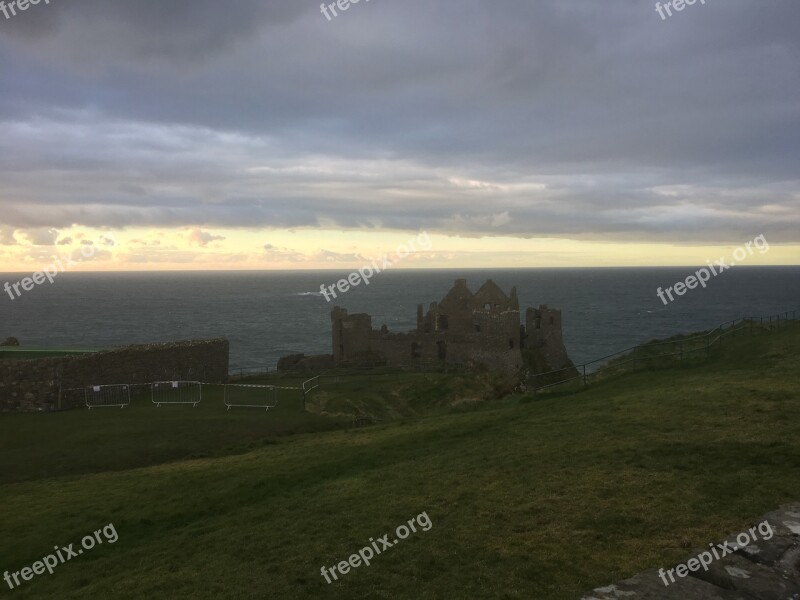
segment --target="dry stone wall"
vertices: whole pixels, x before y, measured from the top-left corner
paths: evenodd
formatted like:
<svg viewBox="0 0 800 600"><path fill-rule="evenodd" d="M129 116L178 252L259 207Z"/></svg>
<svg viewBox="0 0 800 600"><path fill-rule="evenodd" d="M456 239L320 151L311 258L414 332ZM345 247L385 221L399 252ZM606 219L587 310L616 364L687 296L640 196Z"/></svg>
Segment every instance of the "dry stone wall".
<svg viewBox="0 0 800 600"><path fill-rule="evenodd" d="M80 395L62 393L66 390L94 385L123 384L142 384L156 381L187 380L215 383L225 382L228 376L229 344L227 340L219 339L130 346L115 350L79 356L22 360L12 359L0 359L0 412L44 411L75 408L80 405Z"/></svg>

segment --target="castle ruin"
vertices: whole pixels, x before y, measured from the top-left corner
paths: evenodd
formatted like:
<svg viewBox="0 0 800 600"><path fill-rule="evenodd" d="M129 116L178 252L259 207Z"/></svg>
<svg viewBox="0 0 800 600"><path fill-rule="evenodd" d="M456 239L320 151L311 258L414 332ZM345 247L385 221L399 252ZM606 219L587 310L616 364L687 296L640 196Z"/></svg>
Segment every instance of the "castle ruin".
<svg viewBox="0 0 800 600"><path fill-rule="evenodd" d="M335 307L331 312L332 328L333 361L336 366L364 364L406 365L418 363L441 363L457 365L481 365L516 375L526 368L541 372L573 366L562 341L561 311L543 305L525 310L525 323L521 324L519 303L515 286L509 297L489 278L474 295L468 287L466 279L458 279L441 302L432 302L424 314L422 305L417 305L417 330L404 333L390 332L386 325L373 330L371 315L363 313L350 315L346 309Z"/></svg>

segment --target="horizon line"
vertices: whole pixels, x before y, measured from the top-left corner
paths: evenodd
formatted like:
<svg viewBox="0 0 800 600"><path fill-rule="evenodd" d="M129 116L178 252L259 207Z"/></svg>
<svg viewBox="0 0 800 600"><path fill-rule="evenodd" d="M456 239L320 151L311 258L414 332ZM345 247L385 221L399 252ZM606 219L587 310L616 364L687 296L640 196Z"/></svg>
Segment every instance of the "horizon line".
<svg viewBox="0 0 800 600"><path fill-rule="evenodd" d="M705 265L674 264L676 265L645 265L567 266L515 267L405 267L399 267L382 272L382 274L393 272L461 271L495 271L506 270L510 271L533 270L569 270L592 269L596 270L605 269L656 269L679 268L694 269ZM59 277L66 275L89 274L140 274L163 273L302 273L334 272L338 273L351 271L357 267L342 267L340 268L308 268L286 269L174 269L170 268L146 270L81 270L75 269L59 273ZM732 266L755 269L760 268L800 267L800 264L783 264L779 263L758 265L738 264ZM26 276L38 271L0 271L0 275L22 275Z"/></svg>

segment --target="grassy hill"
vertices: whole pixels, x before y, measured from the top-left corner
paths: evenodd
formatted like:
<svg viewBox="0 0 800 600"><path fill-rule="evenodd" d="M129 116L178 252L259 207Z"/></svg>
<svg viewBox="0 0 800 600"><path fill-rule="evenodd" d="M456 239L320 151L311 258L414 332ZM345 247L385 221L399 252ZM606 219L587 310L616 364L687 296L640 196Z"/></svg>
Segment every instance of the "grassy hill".
<svg viewBox="0 0 800 600"><path fill-rule="evenodd" d="M203 385L203 398L196 408L165 405L158 409L153 406L149 392L134 386L130 406L124 409L106 408L55 413L0 414L0 484L34 480L60 476L116 471L192 458L205 458L239 454L273 443L276 438L298 434L352 428L354 417L365 415L374 422L447 412L450 407L504 396L509 390L503 387L503 380L488 373L442 373L379 371L366 377L347 374L326 379L323 385L308 396L304 413L302 395L298 389L306 377L275 375L250 378L242 383L249 385L267 384L279 386L277 406L268 412L246 409L225 410L221 386ZM264 391L242 387L236 393L236 401L256 404L264 401Z"/></svg>
<svg viewBox="0 0 800 600"><path fill-rule="evenodd" d="M0 587L13 598L435 598L577 598L588 589L685 557L686 551L743 528L750 518L800 496L800 328L794 325L768 335L734 339L701 364L616 376L574 395L511 396L502 401L437 406L436 414L421 417L420 399L400 405L405 416L373 427L346 430L333 414L226 412L184 408L140 408L58 414L0 416L0 508L0 571L18 571L51 552L113 522L120 539L100 546L13 590ZM337 564L387 533L396 540L395 528L424 512L433 526L419 531L328 585L319 570ZM175 461L188 451L206 457ZM447 394L456 383L440 382ZM160 439L167 450L152 447Z"/></svg>

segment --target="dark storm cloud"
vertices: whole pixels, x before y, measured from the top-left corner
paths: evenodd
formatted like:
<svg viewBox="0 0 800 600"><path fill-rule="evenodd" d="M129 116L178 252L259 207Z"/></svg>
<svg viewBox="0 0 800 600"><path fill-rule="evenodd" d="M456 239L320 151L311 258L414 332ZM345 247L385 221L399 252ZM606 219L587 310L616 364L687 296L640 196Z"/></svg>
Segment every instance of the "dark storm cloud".
<svg viewBox="0 0 800 600"><path fill-rule="evenodd" d="M223 52L237 42L255 35L267 24L276 26L288 23L304 14L305 8L295 2L264 2L260 0L236 0L225 2L218 0L135 0L81 0L75 3L52 0L52 4L33 7L21 13L3 29L3 35L43 44L47 38L60 37L64 40L65 59L81 57L107 63L111 61L134 62L156 60L179 63L200 61ZM96 44L105 41L102 47Z"/></svg>
<svg viewBox="0 0 800 600"><path fill-rule="evenodd" d="M797 173L800 144L800 42L796 32L800 9L797 1L708 0L662 21L649 0L508 1L380 0L361 2L328 23L314 1L87 1L41 4L10 20L0 19L0 221L7 226L32 229L80 225L104 227L128 226L433 228L463 235L567 236L584 239L609 239L737 242L763 230L773 242L798 240L800 192Z"/></svg>

